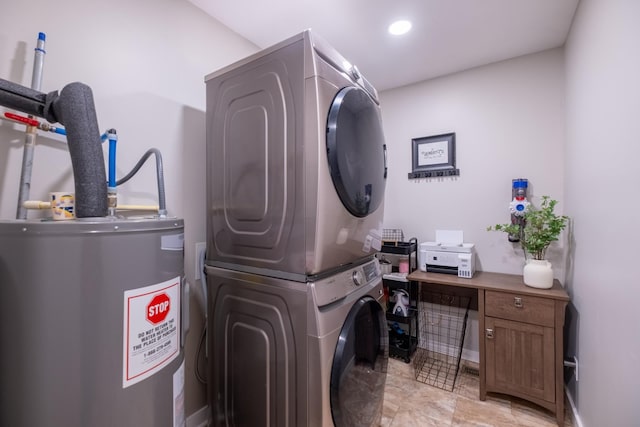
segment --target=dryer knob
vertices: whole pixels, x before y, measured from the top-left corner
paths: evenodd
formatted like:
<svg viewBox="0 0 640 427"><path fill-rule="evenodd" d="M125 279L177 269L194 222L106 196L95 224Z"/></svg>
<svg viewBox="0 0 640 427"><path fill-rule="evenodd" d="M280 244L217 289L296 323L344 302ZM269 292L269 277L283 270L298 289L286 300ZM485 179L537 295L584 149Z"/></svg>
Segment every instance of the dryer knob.
<svg viewBox="0 0 640 427"><path fill-rule="evenodd" d="M352 77L356 80L359 80L361 77L361 75L357 67L354 65L351 70Z"/></svg>
<svg viewBox="0 0 640 427"><path fill-rule="evenodd" d="M363 283L363 277L362 273L358 270L357 270L352 273L352 279L355 285L357 286L361 286Z"/></svg>

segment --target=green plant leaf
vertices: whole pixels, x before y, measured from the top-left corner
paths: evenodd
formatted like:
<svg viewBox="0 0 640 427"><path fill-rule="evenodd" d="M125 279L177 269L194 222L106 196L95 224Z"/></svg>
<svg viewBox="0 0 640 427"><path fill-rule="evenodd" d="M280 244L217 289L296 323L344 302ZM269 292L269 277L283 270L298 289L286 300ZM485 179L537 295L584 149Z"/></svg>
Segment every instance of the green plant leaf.
<svg viewBox="0 0 640 427"><path fill-rule="evenodd" d="M487 231L500 231L505 232L511 235L518 235L523 249L535 259L541 260L545 258L546 250L550 244L558 239L560 234L567 224L569 217L564 215L556 215L554 211L557 201L552 199L548 196L542 196L542 200L538 209L531 203L524 215L524 228L517 224L498 224L487 227Z"/></svg>

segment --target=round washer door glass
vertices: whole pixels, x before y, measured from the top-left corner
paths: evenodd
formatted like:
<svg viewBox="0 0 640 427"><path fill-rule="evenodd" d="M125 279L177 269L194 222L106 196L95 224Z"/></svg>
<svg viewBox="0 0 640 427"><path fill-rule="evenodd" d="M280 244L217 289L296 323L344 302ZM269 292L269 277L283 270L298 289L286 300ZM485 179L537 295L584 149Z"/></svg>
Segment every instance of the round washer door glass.
<svg viewBox="0 0 640 427"><path fill-rule="evenodd" d="M330 384L330 401L333 420L336 427L367 427L379 424L381 419L388 360L388 336L384 313L379 303L371 297L363 297L353 305L341 330L332 365Z"/></svg>
<svg viewBox="0 0 640 427"><path fill-rule="evenodd" d="M383 202L386 177L386 157L382 125L378 106L363 89L355 87L347 87L340 90L332 102L327 122L327 152L330 171L333 183L342 202L349 212L356 217L364 217L375 211Z"/></svg>

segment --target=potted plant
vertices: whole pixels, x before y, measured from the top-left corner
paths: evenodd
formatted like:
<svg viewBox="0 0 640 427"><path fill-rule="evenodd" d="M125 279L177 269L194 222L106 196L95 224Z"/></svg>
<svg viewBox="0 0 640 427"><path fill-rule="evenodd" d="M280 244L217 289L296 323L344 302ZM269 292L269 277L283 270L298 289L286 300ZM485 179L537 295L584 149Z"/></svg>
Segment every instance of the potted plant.
<svg viewBox="0 0 640 427"><path fill-rule="evenodd" d="M567 224L569 218L564 215L556 215L554 211L557 201L552 199L548 196L542 196L540 208L535 208L531 203L523 214L524 226L517 224L498 224L488 227L487 231L502 231L519 237L521 245L525 252L525 266L523 270L523 277L526 285L539 288L550 288L553 283L553 272L550 264L545 258L547 248L554 241L558 240L560 234ZM532 258L527 258L528 253Z"/></svg>

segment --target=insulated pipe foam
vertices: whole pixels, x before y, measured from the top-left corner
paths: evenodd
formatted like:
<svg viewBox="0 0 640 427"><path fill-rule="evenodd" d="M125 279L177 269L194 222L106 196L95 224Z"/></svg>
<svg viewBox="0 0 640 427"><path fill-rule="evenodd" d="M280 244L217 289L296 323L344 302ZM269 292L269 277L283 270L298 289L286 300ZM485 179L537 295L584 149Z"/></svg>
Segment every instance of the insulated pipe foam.
<svg viewBox="0 0 640 427"><path fill-rule="evenodd" d="M58 96L57 91L46 94L0 79L0 104L38 117L42 117L53 123L58 122L65 125L69 151L71 156L74 177L76 208L76 217L102 217L108 214L105 166L95 108L91 90L87 85L77 82L71 83L64 87Z"/></svg>
<svg viewBox="0 0 640 427"><path fill-rule="evenodd" d="M106 216L108 211L106 178L103 153L95 108L91 90L87 85L77 82L69 84L62 89L59 96L52 101L51 110L57 121L65 125L69 150L71 157L75 183L76 217L101 217Z"/></svg>
<svg viewBox="0 0 640 427"><path fill-rule="evenodd" d="M37 91L0 78L0 104L9 108L17 110L40 117L44 117L44 113L46 96L45 94Z"/></svg>

